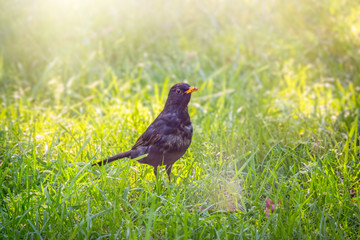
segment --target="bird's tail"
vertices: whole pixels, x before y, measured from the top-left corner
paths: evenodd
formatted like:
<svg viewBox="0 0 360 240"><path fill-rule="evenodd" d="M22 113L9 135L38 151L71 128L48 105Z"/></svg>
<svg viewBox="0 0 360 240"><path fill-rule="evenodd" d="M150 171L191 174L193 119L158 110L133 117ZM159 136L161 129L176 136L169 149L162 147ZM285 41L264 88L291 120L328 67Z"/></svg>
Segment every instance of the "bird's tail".
<svg viewBox="0 0 360 240"><path fill-rule="evenodd" d="M91 165L93 166L97 166L95 165L101 166L109 163L122 158L129 157L131 154L131 150L128 151L124 152L123 152L116 155L112 156L107 159L105 159L94 164Z"/></svg>

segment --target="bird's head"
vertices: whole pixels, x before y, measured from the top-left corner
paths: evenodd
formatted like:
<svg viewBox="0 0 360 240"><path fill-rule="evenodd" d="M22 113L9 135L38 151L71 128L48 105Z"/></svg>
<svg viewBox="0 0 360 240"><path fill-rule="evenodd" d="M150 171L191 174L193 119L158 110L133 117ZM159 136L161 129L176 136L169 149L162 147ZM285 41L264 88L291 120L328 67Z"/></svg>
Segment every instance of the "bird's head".
<svg viewBox="0 0 360 240"><path fill-rule="evenodd" d="M191 87L189 84L185 83L178 83L171 87L165 107L178 108L176 109L186 108L191 98L191 93L198 90L196 87Z"/></svg>

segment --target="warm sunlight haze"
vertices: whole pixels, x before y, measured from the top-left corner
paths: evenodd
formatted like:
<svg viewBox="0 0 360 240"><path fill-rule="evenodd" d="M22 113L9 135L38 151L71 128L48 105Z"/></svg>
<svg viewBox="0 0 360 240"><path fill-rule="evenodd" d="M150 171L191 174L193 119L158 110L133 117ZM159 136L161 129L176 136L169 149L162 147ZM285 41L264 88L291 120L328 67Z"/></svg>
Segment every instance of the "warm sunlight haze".
<svg viewBox="0 0 360 240"><path fill-rule="evenodd" d="M7 0L0 3L0 239L358 239L360 226L360 2L352 0L266 0L207 0L193 1L137 0L133 1L117 0L37 0L31 1ZM147 148L161 143L164 149L181 149L179 155L163 158L162 165L173 163L172 169L159 166L155 177L157 156ZM164 108L171 87L177 83L185 83L180 91L173 89L174 102L167 115L156 122L160 124L142 135ZM140 164L129 152L135 144L140 150L134 156L145 154L152 163ZM93 164L123 152L121 159L102 166ZM184 103L177 93L188 97ZM165 142L164 131L169 135Z"/></svg>

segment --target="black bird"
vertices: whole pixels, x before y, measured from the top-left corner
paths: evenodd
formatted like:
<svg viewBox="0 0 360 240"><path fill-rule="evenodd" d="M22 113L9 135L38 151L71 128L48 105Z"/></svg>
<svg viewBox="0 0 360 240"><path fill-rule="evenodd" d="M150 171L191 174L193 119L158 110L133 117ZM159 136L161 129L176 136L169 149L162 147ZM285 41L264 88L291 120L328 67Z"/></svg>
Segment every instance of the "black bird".
<svg viewBox="0 0 360 240"><path fill-rule="evenodd" d="M127 157L134 159L147 153L147 156L137 161L140 163L144 163L153 166L155 177L157 174L157 167L160 166L165 165L169 180L172 181L170 177L172 166L178 159L182 157L190 145L192 139L193 129L188 112L188 107L187 107L191 97L191 93L198 90L196 87L192 87L186 83L177 83L170 90L164 109L147 129L140 137L132 148L128 151L117 154L92 165L93 166L97 165L101 166L119 159Z"/></svg>

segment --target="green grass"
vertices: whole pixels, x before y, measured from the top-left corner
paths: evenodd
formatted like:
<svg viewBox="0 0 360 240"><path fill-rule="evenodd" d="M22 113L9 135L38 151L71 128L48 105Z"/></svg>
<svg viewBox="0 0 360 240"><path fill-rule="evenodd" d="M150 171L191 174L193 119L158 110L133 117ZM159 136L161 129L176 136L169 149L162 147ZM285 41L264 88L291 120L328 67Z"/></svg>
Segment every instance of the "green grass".
<svg viewBox="0 0 360 240"><path fill-rule="evenodd" d="M128 3L124 1L26 1L13 0L0 2L0 195L0 239L264 239L358 239L360 226L359 196L360 160L359 142L360 132L360 20L360 6L356 0L250 1L139 1ZM162 109L171 85L183 80L198 87L199 91L193 94L189 109L194 128L193 142L186 155L173 166L173 181L169 183L164 168L156 180L152 168L127 159L102 167L90 167L89 163L129 149ZM264 209L267 197L282 204L267 218Z"/></svg>

